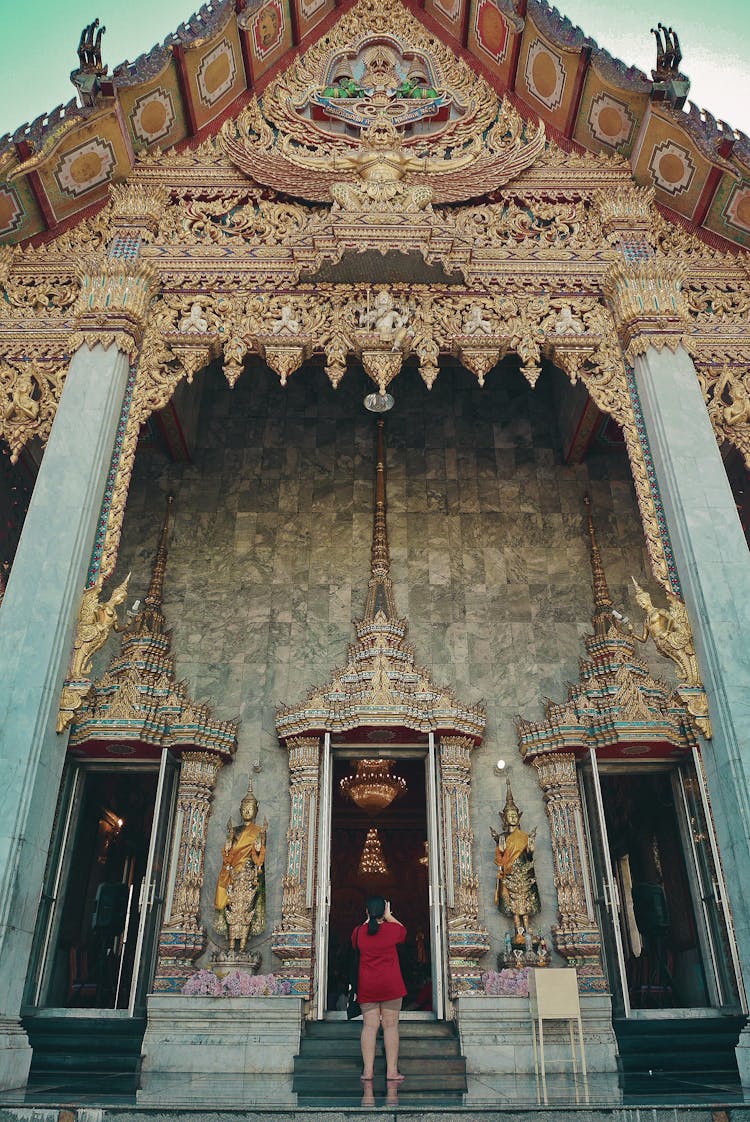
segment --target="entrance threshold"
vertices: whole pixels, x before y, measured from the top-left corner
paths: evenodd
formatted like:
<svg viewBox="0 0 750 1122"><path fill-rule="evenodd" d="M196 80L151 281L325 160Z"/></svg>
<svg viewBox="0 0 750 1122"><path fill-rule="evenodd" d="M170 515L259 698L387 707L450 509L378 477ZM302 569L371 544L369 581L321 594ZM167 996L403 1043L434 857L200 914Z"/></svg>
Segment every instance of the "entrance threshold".
<svg viewBox="0 0 750 1122"><path fill-rule="evenodd" d="M407 1010L400 1013L399 1022L409 1021L435 1022L437 1018L434 1012L426 1011ZM346 1012L337 1010L333 1011L327 1011L323 1019L326 1021L347 1021Z"/></svg>

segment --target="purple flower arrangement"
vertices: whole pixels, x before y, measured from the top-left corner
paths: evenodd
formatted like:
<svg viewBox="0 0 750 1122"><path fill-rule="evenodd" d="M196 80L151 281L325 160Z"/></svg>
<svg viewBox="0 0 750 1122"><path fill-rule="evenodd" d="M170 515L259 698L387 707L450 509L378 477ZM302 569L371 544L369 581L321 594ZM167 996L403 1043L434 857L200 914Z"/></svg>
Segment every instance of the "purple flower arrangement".
<svg viewBox="0 0 750 1122"><path fill-rule="evenodd" d="M201 969L191 976L185 983L182 991L184 995L193 996L232 997L260 997L289 995L291 991L291 982L287 979L278 978L272 974L264 975L254 975L246 971L238 970L232 971L220 979L209 970Z"/></svg>
<svg viewBox="0 0 750 1122"><path fill-rule="evenodd" d="M504 969L500 971L490 971L482 975L484 991L487 995L496 996L529 997L528 968L521 969Z"/></svg>

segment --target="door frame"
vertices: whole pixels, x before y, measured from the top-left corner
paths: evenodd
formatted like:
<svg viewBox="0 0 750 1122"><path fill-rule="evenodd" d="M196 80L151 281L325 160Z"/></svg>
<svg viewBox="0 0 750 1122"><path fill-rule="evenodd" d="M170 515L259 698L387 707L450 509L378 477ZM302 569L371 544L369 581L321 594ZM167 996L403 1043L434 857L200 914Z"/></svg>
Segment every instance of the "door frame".
<svg viewBox="0 0 750 1122"><path fill-rule="evenodd" d="M444 837L439 793L441 789L433 733L424 744L378 744L377 739L370 744L331 745L330 733L325 733L320 760L320 780L319 784L316 911L314 928L313 989L311 1008L316 1020L339 1019L345 1015L327 1010L328 958L331 894L331 869L333 756L346 756L350 758L420 758L425 760L425 811L429 854L437 854L437 861L428 861L428 891L433 991L433 1013L404 1011L401 1018L426 1019L445 1019L448 976L446 956L446 913Z"/></svg>
<svg viewBox="0 0 750 1122"><path fill-rule="evenodd" d="M85 788L84 775L94 773L157 772L157 783L147 859L141 886L143 896L148 874L153 872L156 834L161 819L165 839L165 859L161 875L161 896L157 899L155 885L148 908L144 914L144 933L138 932L128 1004L127 1008L91 1007L91 1016L133 1016L137 1005L136 999L139 980L139 956L142 952L145 932L145 920L156 904L163 905L164 893L169 882L173 845L172 838L180 762L165 748L158 759L148 758L117 760L68 757L60 791L50 850L50 859L35 927L34 942L35 949L28 977L24 1013L31 1015L50 1015L58 1008L44 1003L44 995L49 989L53 964L52 950L58 938L66 887L72 873L73 847L80 818ZM169 805L161 806L160 800L164 801L167 768L173 769L174 780L169 787ZM134 894L130 895L129 911L132 915ZM160 922L158 912L155 918L156 936ZM121 961L118 970L118 992L120 984ZM155 956L151 955L151 968L155 968Z"/></svg>
<svg viewBox="0 0 750 1122"><path fill-rule="evenodd" d="M685 764L691 764L698 781L699 795L712 857L716 872L716 903L721 913L742 1013L748 1011L747 1000L739 967L739 958L731 916L727 904L727 897L708 795L698 750L694 747L691 756L655 762L632 760L606 760L623 773L641 774L656 770L667 773L670 777L675 814L693 911L709 1003L705 1006L691 1006L691 1015L710 1014L717 1010L737 1011L737 1005L723 1000L714 944L702 896L701 875L691 833L689 814L683 787ZM599 762L594 747L579 763L579 784L586 823L588 857L594 895L598 903L609 911L623 1010L625 1018L674 1016L675 1008L648 1010L632 1009L627 981L621 926L621 902L612 864L601 788ZM591 831L593 813L597 816L596 822L602 845L605 870L596 858ZM597 805L593 808L584 781L584 768L591 776ZM600 897L597 881L602 876L607 888ZM610 939L610 930L602 930L602 940ZM611 959L605 952L605 964ZM615 979L609 978L611 990Z"/></svg>

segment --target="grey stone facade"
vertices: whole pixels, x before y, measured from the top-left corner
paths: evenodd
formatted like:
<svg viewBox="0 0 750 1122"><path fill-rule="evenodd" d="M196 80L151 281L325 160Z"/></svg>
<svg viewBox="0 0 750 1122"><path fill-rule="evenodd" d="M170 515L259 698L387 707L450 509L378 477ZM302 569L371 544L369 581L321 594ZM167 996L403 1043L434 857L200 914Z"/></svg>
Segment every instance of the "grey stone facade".
<svg viewBox="0 0 750 1122"><path fill-rule="evenodd" d="M553 370L547 368L532 392L511 358L490 375L484 390L460 366L446 368L429 392L415 370L406 369L393 385L397 405L386 419L388 526L397 609L407 617L418 663L429 668L436 683L450 684L463 702L487 701L485 743L473 754L475 867L480 879L480 922L489 929L493 948L485 964L492 969L508 923L494 909L494 848L489 834L505 796L494 766L499 757L507 760L526 828L538 825L537 869L544 910L534 923L547 933L556 916L549 831L535 772L522 764L516 744L514 716L538 718L545 696L561 700L577 674L583 635L591 629L592 595L582 497L589 492L609 585L616 605L631 610L630 574L649 584L649 566L624 447L596 444L583 465L563 465ZM192 389L203 395L193 464L169 464L161 454L144 450L137 457L126 513L117 573L132 571L131 596L141 596L146 587L167 493L175 494L175 518L168 562L164 609L172 632L178 672L196 699L214 701L217 717L241 716L237 758L219 777L208 839L202 915L211 932L213 895L227 817L236 814L254 761L261 760L262 772L254 777L262 817L269 817L267 930L252 946L263 953L263 973L279 967L269 948L271 928L280 918L288 807L286 754L275 736L274 717L278 702L294 704L344 662L352 624L364 609L371 543L375 426L361 399L372 387L361 372L350 371L336 392L315 366L296 373L284 390L259 360L230 392L219 371L208 370ZM671 673L657 658L656 673Z"/></svg>

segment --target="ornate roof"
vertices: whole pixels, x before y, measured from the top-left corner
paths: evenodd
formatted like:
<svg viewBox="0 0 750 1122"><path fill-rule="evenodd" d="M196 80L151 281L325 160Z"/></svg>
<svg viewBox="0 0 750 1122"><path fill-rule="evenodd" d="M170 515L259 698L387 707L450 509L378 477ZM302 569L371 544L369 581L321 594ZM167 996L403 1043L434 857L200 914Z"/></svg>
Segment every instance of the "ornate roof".
<svg viewBox="0 0 750 1122"><path fill-rule="evenodd" d="M527 760L546 752L571 752L580 756L595 748L599 757L640 757L661 758L685 755L696 742L689 714L676 692L664 682L652 677L645 662L635 654L634 643L612 603L596 539L589 503L587 498L587 518L594 593L593 634L584 637L588 656L580 660L579 681L569 686L567 702L546 701L544 721L538 722L517 718L518 743L522 753Z"/></svg>
<svg viewBox="0 0 750 1122"><path fill-rule="evenodd" d="M16 242L53 232L107 198L110 185L127 178L141 153L187 144L215 133L227 116L237 115L252 93L261 97L270 78L291 61L300 50L326 38L336 15L344 19L351 5L347 0L337 9L332 0L210 0L161 44L94 81L89 106L63 105L0 139L0 241ZM360 0L356 10L381 7L394 34L410 12L463 61L476 61L499 93L507 93L529 122L543 121L548 135L564 146L626 156L638 183L655 187L656 198L667 214L702 228L709 240L719 238L750 246L750 141L746 135L692 106L687 114L671 107L665 86L615 59L543 0L424 0L424 4Z"/></svg>
<svg viewBox="0 0 750 1122"><path fill-rule="evenodd" d="M462 735L480 743L485 729L485 705L467 706L458 701L451 689L433 684L429 671L416 665L412 646L406 640L408 622L397 615L391 578L386 519L386 499L384 421L379 419L378 430L375 502L370 576L364 617L355 623L357 641L349 647L346 667L335 670L327 686L313 688L301 704L294 707L279 707L275 726L280 739L329 733L341 740L354 731L360 739L370 730L380 739L413 739L414 734Z"/></svg>
<svg viewBox="0 0 750 1122"><path fill-rule="evenodd" d="M153 755L166 748L179 753L200 750L230 759L236 749L237 721L217 721L210 706L191 700L185 682L175 680L175 658L171 651L171 638L162 609L170 512L172 502L170 498L153 567L149 588L142 606L132 619L124 633L120 652L112 658L104 674L92 687L89 700L80 709L70 734L69 749L88 754L97 754L102 750L111 755Z"/></svg>

